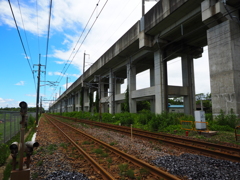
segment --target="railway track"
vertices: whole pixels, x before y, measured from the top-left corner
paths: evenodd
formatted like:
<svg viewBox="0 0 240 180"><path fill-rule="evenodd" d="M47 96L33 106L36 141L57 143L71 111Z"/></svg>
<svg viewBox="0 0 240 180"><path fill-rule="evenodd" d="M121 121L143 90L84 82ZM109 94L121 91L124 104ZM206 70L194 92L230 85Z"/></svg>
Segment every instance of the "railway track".
<svg viewBox="0 0 240 180"><path fill-rule="evenodd" d="M232 147L201 141L191 139L178 136L169 135L167 134L155 133L133 128L132 131L133 135L136 136L153 140L163 142L172 146L175 146L187 149L199 154L200 155L205 155L216 158L228 160L236 162L240 162L240 148ZM124 133L126 133L130 135L131 131L129 127L113 125L109 124L92 121L86 120L81 120L74 118L58 116L56 117L72 120L78 122L100 127L118 131Z"/></svg>
<svg viewBox="0 0 240 180"><path fill-rule="evenodd" d="M172 179L176 180L180 178L174 176L169 173L147 163L123 152L114 147L99 140L75 128L68 124L62 122L53 117L45 114L45 118L53 124L75 147L87 160L87 161L91 163L94 169L101 177L97 177L97 179L120 179L124 178L131 179L133 175L135 178L146 179Z"/></svg>

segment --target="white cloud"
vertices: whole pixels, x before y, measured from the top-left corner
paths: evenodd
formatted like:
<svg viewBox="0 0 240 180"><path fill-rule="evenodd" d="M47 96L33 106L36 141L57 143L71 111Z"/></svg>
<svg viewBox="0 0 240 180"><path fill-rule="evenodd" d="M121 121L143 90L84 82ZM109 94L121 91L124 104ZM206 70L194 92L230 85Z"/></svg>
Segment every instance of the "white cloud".
<svg viewBox="0 0 240 180"><path fill-rule="evenodd" d="M48 72L48 75L53 76L53 75L67 77L72 77L70 76L78 78L81 76L78 74L67 74L69 73L64 74L60 72Z"/></svg>
<svg viewBox="0 0 240 180"><path fill-rule="evenodd" d="M2 98L0 98L0 103L7 102Z"/></svg>
<svg viewBox="0 0 240 180"><path fill-rule="evenodd" d="M26 83L23 81L21 81L17 83L14 85L22 86Z"/></svg>
<svg viewBox="0 0 240 180"><path fill-rule="evenodd" d="M54 61L58 64L64 64L66 62L62 61Z"/></svg>
<svg viewBox="0 0 240 180"><path fill-rule="evenodd" d="M73 83L74 82L69 82L64 84L61 86L65 89L70 87Z"/></svg>
<svg viewBox="0 0 240 180"><path fill-rule="evenodd" d="M13 99L8 99L0 98L0 107L4 107L2 108L7 107L17 107L19 103L20 102L17 102Z"/></svg>
<svg viewBox="0 0 240 180"><path fill-rule="evenodd" d="M26 96L32 97L36 97L36 94L26 94Z"/></svg>
<svg viewBox="0 0 240 180"><path fill-rule="evenodd" d="M65 77L66 75L60 72L54 72L54 75L61 76Z"/></svg>

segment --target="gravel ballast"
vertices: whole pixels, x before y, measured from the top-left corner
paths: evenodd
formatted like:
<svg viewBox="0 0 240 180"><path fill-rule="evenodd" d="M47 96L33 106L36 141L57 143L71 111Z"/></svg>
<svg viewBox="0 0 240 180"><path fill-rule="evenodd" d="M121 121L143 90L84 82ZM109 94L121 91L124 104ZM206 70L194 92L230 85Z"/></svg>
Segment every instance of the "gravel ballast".
<svg viewBox="0 0 240 180"><path fill-rule="evenodd" d="M187 177L187 179L200 180L239 180L240 178L240 163L237 163L229 161L217 159L200 155L196 155L187 153L185 153L178 156L163 156L156 159L152 161L156 166L165 168L168 172L174 175L183 177Z"/></svg>
<svg viewBox="0 0 240 180"><path fill-rule="evenodd" d="M235 180L240 179L240 164L229 161L226 161L200 155L195 155L188 152L183 152L179 149L174 149L159 142L152 142L148 140L139 139L133 135L133 140L128 136L114 131L110 131L105 129L92 127L87 125L83 125L78 124L78 128L95 137L127 153L169 172L170 173L179 177L182 179L216 180L227 179ZM58 130L52 129L50 125L42 121L38 130L36 139L40 142L40 147L44 148L36 154L32 156L31 171L32 179L58 180L59 179L78 179L80 180L95 179L90 176L87 177L75 164L68 160L73 158L67 156L60 145L64 139L58 132ZM50 154L47 150L51 144L55 144L57 148L54 152L54 154ZM33 178L35 174L39 174L37 178ZM42 165L38 164L42 161ZM83 168L86 165L82 164Z"/></svg>
<svg viewBox="0 0 240 180"><path fill-rule="evenodd" d="M56 171L54 172L48 176L45 180L64 180L62 179L67 180L89 180L84 174L76 172L59 171L58 171Z"/></svg>

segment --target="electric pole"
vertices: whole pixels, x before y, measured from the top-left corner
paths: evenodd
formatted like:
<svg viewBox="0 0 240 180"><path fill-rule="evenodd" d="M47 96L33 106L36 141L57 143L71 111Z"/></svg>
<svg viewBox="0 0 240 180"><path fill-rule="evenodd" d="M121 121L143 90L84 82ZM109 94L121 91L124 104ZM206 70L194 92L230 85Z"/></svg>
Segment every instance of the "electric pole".
<svg viewBox="0 0 240 180"><path fill-rule="evenodd" d="M42 65L40 64L41 54L39 54L39 64L35 64L34 66L38 66L38 70L33 71L36 72L38 72L38 77L37 75L38 80L37 91L36 106L36 125L38 125L38 118L39 104L39 99L40 85L40 78L41 80L40 76L40 72L44 72L46 71L41 71L41 66L45 66L46 65Z"/></svg>
<svg viewBox="0 0 240 180"><path fill-rule="evenodd" d="M41 95L40 102L40 117L42 113L42 97Z"/></svg>
<svg viewBox="0 0 240 180"><path fill-rule="evenodd" d="M59 89L59 97L61 94L61 86Z"/></svg>
<svg viewBox="0 0 240 180"><path fill-rule="evenodd" d="M142 18L144 16L145 12L145 0L142 0Z"/></svg>
<svg viewBox="0 0 240 180"><path fill-rule="evenodd" d="M84 52L83 64L82 79L82 84L81 95L83 104L81 104L82 108L81 106L82 111L84 111L84 82L83 84L84 79L85 65L85 56L88 55L90 56L91 55L87 54Z"/></svg>
<svg viewBox="0 0 240 180"><path fill-rule="evenodd" d="M66 91L68 87L68 77L66 77Z"/></svg>

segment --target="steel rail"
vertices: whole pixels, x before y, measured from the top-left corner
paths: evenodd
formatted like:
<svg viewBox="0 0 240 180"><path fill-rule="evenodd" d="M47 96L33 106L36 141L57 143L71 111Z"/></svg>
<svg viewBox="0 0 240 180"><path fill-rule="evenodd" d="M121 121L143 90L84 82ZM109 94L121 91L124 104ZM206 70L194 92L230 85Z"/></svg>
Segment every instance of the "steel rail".
<svg viewBox="0 0 240 180"><path fill-rule="evenodd" d="M151 173L152 174L159 177L170 180L180 180L179 178L154 166L147 163L146 162L136 158L135 157L124 152L108 144L93 137L83 132L78 129L71 126L56 119L52 117L51 118L53 119L76 131L81 133L85 135L89 138L93 140L106 147L117 154L118 154L128 161L129 161L140 167L143 167L149 170Z"/></svg>
<svg viewBox="0 0 240 180"><path fill-rule="evenodd" d="M100 171L102 176L103 176L103 179L108 180L114 180L114 176L113 178L111 174L110 174L104 169L90 156L79 146L65 133L53 122L49 119L53 117L50 117L45 115L46 118L61 132L62 132L63 135L78 149L87 159L93 166L96 171Z"/></svg>
<svg viewBox="0 0 240 180"><path fill-rule="evenodd" d="M224 146L224 145L215 144L207 142L199 141L198 141L191 139L180 137L164 134L155 133L142 130L135 128L133 128L133 134L135 135L160 141L167 143L171 143L171 145L176 145L185 148L200 152L201 154L204 153L204 154L223 157L229 160L234 161L240 162L240 152L240 148ZM79 119L60 116L57 117L59 117L76 121L82 123L90 124L101 127L124 132L130 134L130 128L126 127L109 124L86 120L79 120ZM231 151L231 153L227 153L222 151ZM215 149L217 150L212 150Z"/></svg>

